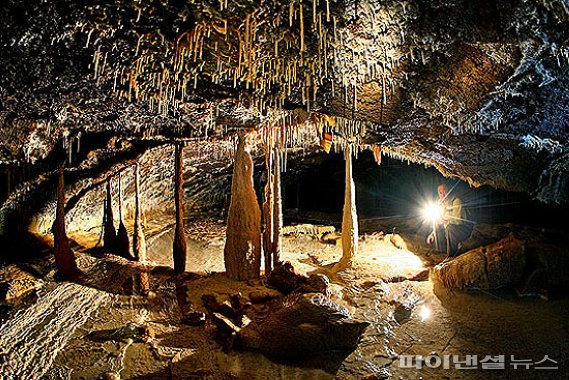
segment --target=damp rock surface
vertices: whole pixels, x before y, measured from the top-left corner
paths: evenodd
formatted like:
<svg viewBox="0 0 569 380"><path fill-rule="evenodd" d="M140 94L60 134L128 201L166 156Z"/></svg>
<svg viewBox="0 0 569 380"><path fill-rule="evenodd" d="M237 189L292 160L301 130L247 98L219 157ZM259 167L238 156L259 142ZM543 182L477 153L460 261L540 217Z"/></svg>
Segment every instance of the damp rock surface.
<svg viewBox="0 0 569 380"><path fill-rule="evenodd" d="M490 245L477 248L434 267L431 273L433 281L450 289L465 289L469 287L484 289L492 289L515 284L521 280L526 264L525 242L511 236Z"/></svg>

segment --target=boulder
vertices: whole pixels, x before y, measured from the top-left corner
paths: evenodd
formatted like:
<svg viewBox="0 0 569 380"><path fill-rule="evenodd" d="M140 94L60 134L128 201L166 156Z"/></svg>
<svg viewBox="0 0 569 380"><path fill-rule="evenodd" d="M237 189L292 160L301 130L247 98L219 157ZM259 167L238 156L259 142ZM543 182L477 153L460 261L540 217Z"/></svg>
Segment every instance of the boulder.
<svg viewBox="0 0 569 380"><path fill-rule="evenodd" d="M304 284L299 288L299 292L304 293L320 293L324 295L329 296L329 292L330 280L326 275L322 274L311 274L308 278Z"/></svg>
<svg viewBox="0 0 569 380"><path fill-rule="evenodd" d="M525 251L525 242L511 235L506 238L487 246L476 248L453 259L435 266L431 271L431 278L434 282L446 288L455 289L475 288L486 289L492 289L514 284L520 281L523 275L526 262Z"/></svg>
<svg viewBox="0 0 569 380"><path fill-rule="evenodd" d="M274 288L283 293L288 294L296 290L306 283L309 278L301 274L296 273L294 268L290 262L284 262L279 265L272 270L267 279L267 282L269 286Z"/></svg>
<svg viewBox="0 0 569 380"><path fill-rule="evenodd" d="M267 290L265 291L254 291L249 293L249 298L253 304L255 304L264 303L277 298L281 295L280 293L276 291Z"/></svg>
<svg viewBox="0 0 569 380"><path fill-rule="evenodd" d="M239 315L239 310L234 308L229 300L226 300L222 302L219 302L216 296L212 294L205 294L201 297L205 308L211 313L219 313L227 317L232 318L237 318Z"/></svg>
<svg viewBox="0 0 569 380"><path fill-rule="evenodd" d="M322 235L321 240L324 244L337 245L339 240L341 240L341 236L339 233L335 232L329 232L331 233L326 233Z"/></svg>
<svg viewBox="0 0 569 380"><path fill-rule="evenodd" d="M356 348L365 330L371 324L367 322L354 320L346 309L319 293L289 295L272 307L268 316L259 324L251 323L237 331L238 338L245 348L259 351L273 357L286 358L301 358L318 353L338 351L343 352L351 352Z"/></svg>
<svg viewBox="0 0 569 380"><path fill-rule="evenodd" d="M403 239L399 234L391 233L393 234L389 234L385 235L384 239L385 241L389 241L392 245L398 249L407 250L408 250L406 242Z"/></svg>
<svg viewBox="0 0 569 380"><path fill-rule="evenodd" d="M251 303L249 299L248 299L239 292L230 297L230 303L233 309L238 310L236 311L242 312L246 311L250 306L251 308Z"/></svg>
<svg viewBox="0 0 569 380"><path fill-rule="evenodd" d="M192 326L203 326L205 323L206 318L205 313L201 312L193 311L194 312L189 312L184 315L182 319L182 323Z"/></svg>

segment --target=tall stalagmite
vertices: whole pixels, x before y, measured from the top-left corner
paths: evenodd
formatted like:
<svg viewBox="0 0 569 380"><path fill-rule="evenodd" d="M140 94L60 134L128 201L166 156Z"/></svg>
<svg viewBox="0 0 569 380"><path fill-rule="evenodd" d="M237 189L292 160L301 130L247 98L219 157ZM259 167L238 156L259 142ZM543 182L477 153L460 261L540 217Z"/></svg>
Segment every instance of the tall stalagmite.
<svg viewBox="0 0 569 380"><path fill-rule="evenodd" d="M116 247L116 254L127 259L132 260L133 258L130 252L130 244L127 230L123 220L122 204L121 177L119 172L118 182L119 181L118 187L119 205L119 226L117 234L115 243Z"/></svg>
<svg viewBox="0 0 569 380"><path fill-rule="evenodd" d="M341 270L351 266L352 262L358 251L358 224L355 199L355 187L352 175L352 145L347 142L345 150L345 193L342 224L342 246L343 254L340 262L336 265L335 270Z"/></svg>
<svg viewBox="0 0 569 380"><path fill-rule="evenodd" d="M105 210L104 221L104 245L105 251L109 253L115 251L116 229L115 231L112 206L111 189L111 183L109 178L106 185L106 198L104 212Z"/></svg>
<svg viewBox="0 0 569 380"><path fill-rule="evenodd" d="M266 157L267 181L264 194L265 200L263 204L263 249L265 261L265 274L268 275L280 262L282 223L281 177L280 168L281 153L279 149L280 131L276 131L271 130L266 137L265 153Z"/></svg>
<svg viewBox="0 0 569 380"><path fill-rule="evenodd" d="M184 224L183 185L183 148L181 144L176 144L175 149L175 174L174 178L175 196L176 220L175 235L173 245L173 251L174 273L179 274L185 272L186 260L186 245L184 229Z"/></svg>
<svg viewBox="0 0 569 380"><path fill-rule="evenodd" d="M228 277L237 280L244 280L258 278L260 274L261 242L261 231L260 227L261 215L253 184L253 163L249 152L245 150L246 138L244 134L240 136L234 164L231 194L231 201L228 214L226 241L224 252L225 264Z"/></svg>
<svg viewBox="0 0 569 380"><path fill-rule="evenodd" d="M283 225L282 214L281 184L281 176L280 155L278 149L274 148L274 164L273 187L273 233L272 246L273 250L272 254L273 264L273 268L280 264L280 256L282 247L281 238Z"/></svg>
<svg viewBox="0 0 569 380"><path fill-rule="evenodd" d="M68 238L66 234L65 221L65 212L64 208L65 202L65 190L63 165L61 165L59 169L57 192L57 196L56 215L54 233L54 246L56 267L59 275L62 279L75 281L79 280L80 272L77 266L73 252L70 247Z"/></svg>
<svg viewBox="0 0 569 380"><path fill-rule="evenodd" d="M140 196L140 170L138 161L135 166L135 211L134 216L133 239L133 252L135 260L139 262L146 262L146 242L144 232L144 227L142 223L142 212ZM142 272L138 276L138 286L141 293L147 293L149 290L149 277L148 273Z"/></svg>
<svg viewBox="0 0 569 380"><path fill-rule="evenodd" d="M274 183L273 174L273 151L270 147L265 149L266 158L267 182L265 187L263 207L262 208L262 218L263 224L262 228L263 234L263 248L265 268L265 275L268 275L272 271L273 231L274 224L273 209L273 192L274 188L273 181Z"/></svg>

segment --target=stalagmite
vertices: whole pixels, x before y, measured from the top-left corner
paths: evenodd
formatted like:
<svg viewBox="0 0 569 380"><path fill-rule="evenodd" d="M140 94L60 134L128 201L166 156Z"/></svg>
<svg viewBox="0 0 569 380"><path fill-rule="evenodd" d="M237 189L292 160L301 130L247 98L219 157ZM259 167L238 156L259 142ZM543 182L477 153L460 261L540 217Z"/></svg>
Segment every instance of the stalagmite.
<svg viewBox="0 0 569 380"><path fill-rule="evenodd" d="M265 200L263 204L263 248L265 263L265 275L268 275L272 269L272 250L274 219L272 214L273 208L273 152L268 146L265 151L266 157L267 181L265 188Z"/></svg>
<svg viewBox="0 0 569 380"><path fill-rule="evenodd" d="M274 150L274 157L273 192L273 229L272 250L273 268L280 264L280 255L282 246L281 239L283 225L282 214L282 208L280 172L280 155L277 147Z"/></svg>
<svg viewBox="0 0 569 380"><path fill-rule="evenodd" d="M356 256L358 249L358 224L355 200L355 187L352 175L352 147L349 143L346 144L345 153L346 166L345 173L345 193L342 226L342 249L343 253L341 259L334 269L337 271L350 267L355 256Z"/></svg>
<svg viewBox="0 0 569 380"><path fill-rule="evenodd" d="M245 280L258 278L260 274L261 236L260 223L261 215L253 184L253 164L250 153L245 148L245 135L240 135L239 142L235 158L231 194L231 202L229 207L224 255L226 269L228 277L235 280Z"/></svg>
<svg viewBox="0 0 569 380"><path fill-rule="evenodd" d="M110 253L115 251L116 231L114 225L114 221L112 208L111 187L111 183L109 178L106 185L106 198L104 212L105 210L104 221L104 247L106 252Z"/></svg>
<svg viewBox="0 0 569 380"><path fill-rule="evenodd" d="M65 204L65 195L64 174L63 165L61 165L59 169L57 196L56 215L54 233L54 241L55 261L58 273L61 278L65 280L69 280L78 281L81 273L77 266L73 252L70 247L68 238L66 234L65 223L65 212L64 208Z"/></svg>
<svg viewBox="0 0 569 380"><path fill-rule="evenodd" d="M179 275L185 271L186 261L186 245L184 229L183 185L183 148L181 144L176 144L175 149L175 174L174 178L175 196L176 220L175 235L173 245L173 254L174 272Z"/></svg>
<svg viewBox="0 0 569 380"><path fill-rule="evenodd" d="M136 162L135 169L135 208L133 234L133 252L135 260L139 262L146 262L146 241L144 233L144 227L142 223L142 212L140 196L140 171L139 164ZM140 292L144 294L149 291L149 277L148 273L141 272L138 276L138 285Z"/></svg>
<svg viewBox="0 0 569 380"><path fill-rule="evenodd" d="M130 253L130 244L128 234L123 219L122 206L121 177L119 173L119 184L118 188L119 194L119 226L117 234L115 243L116 249L116 254L127 259L132 260L133 258Z"/></svg>

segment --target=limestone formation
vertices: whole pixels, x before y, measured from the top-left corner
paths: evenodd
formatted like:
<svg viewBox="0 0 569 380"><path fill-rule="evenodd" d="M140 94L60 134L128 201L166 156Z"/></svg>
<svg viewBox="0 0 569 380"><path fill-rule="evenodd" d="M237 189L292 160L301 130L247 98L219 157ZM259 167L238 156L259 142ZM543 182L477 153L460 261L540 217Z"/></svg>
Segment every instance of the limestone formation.
<svg viewBox="0 0 569 380"><path fill-rule="evenodd" d="M64 171L63 165L61 165L59 169L57 192L57 196L56 215L54 233L54 240L55 262L59 276L63 279L77 281L80 276L80 272L77 266L73 252L70 246L65 227L65 194Z"/></svg>
<svg viewBox="0 0 569 380"><path fill-rule="evenodd" d="M273 268L272 263L272 258L274 219L272 215L274 202L273 201L273 184L274 180L273 169L274 163L272 150L266 148L265 151L266 166L267 172L267 182L265 186L264 197L264 201L262 207L262 231L263 247L265 270L265 276L268 276Z"/></svg>
<svg viewBox="0 0 569 380"><path fill-rule="evenodd" d="M438 265L431 270L431 278L435 283L450 289L465 289L469 288L490 289L498 288L508 285L514 285L522 279L526 261L525 252L525 242L512 235L495 243L474 249L456 258Z"/></svg>
<svg viewBox="0 0 569 380"><path fill-rule="evenodd" d="M111 253L115 251L116 243L116 231L114 225L114 220L112 206L111 185L111 181L109 177L106 184L106 193L104 221L104 236L103 238L105 251Z"/></svg>
<svg viewBox="0 0 569 380"><path fill-rule="evenodd" d="M276 146L265 148L267 175L267 182L265 188L265 201L263 204L263 247L265 262L265 275L268 275L272 269L278 266L280 262L280 254L282 247L281 238L283 229L282 212L281 178L280 151ZM276 144L273 140L271 144Z"/></svg>
<svg viewBox="0 0 569 380"><path fill-rule="evenodd" d="M356 348L359 341L369 323L354 320L346 309L319 293L310 293L306 294L293 294L283 299L279 304L274 306L266 319L260 325L250 324L237 331L246 348L260 351L271 356L285 358L300 358L323 352L342 351L350 352Z"/></svg>
<svg viewBox="0 0 569 380"><path fill-rule="evenodd" d="M246 135L240 135L237 151L235 157L231 193L231 201L228 214L226 238L224 253L225 265L228 277L235 280L245 280L258 278L260 274L261 244L261 234L260 223L261 217L260 210L253 184L253 164L250 154L246 149Z"/></svg>
<svg viewBox="0 0 569 380"><path fill-rule="evenodd" d="M282 207L281 182L281 166L280 159L281 159L279 150L275 147L274 152L274 157L275 163L274 167L273 186L273 227L272 250L273 267L279 266L282 247L282 243L281 239L283 226Z"/></svg>
<svg viewBox="0 0 569 380"><path fill-rule="evenodd" d="M340 261L334 268L336 271L344 269L350 266L358 251L358 223L355 199L355 185L352 176L352 148L350 144L347 144L345 151L345 185L344 204L342 224L342 257Z"/></svg>
<svg viewBox="0 0 569 380"><path fill-rule="evenodd" d="M142 211L140 195L140 168L138 163L136 163L135 168L135 208L133 232L133 249L134 259L139 262L145 262L147 257L146 246L146 241L144 231L144 227L142 223ZM138 286L141 293L147 293L149 289L149 277L147 273L141 272L138 276Z"/></svg>
<svg viewBox="0 0 569 380"><path fill-rule="evenodd" d="M175 149L175 175L174 180L175 196L176 218L175 235L173 245L173 252L174 272L179 275L185 271L186 261L186 245L184 227L184 222L183 187L183 157L182 146L178 144Z"/></svg>
<svg viewBox="0 0 569 380"><path fill-rule="evenodd" d="M118 178L119 184L118 188L119 204L119 227L117 233L115 244L115 253L120 256L130 260L134 259L130 253L130 243L127 230L123 220L122 201L121 177L120 173Z"/></svg>

